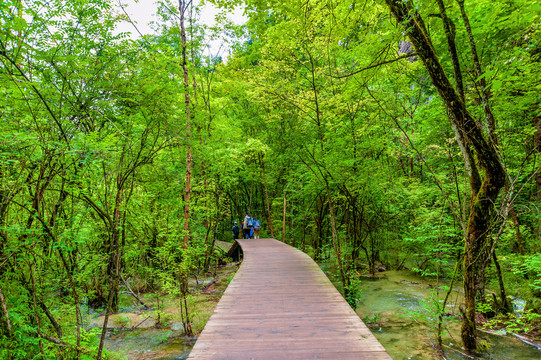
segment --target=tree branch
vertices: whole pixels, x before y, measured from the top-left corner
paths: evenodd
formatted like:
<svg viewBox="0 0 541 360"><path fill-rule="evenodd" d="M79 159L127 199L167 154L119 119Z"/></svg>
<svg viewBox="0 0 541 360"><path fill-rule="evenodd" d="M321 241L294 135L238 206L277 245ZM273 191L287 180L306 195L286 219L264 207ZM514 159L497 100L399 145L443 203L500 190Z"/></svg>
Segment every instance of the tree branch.
<svg viewBox="0 0 541 360"><path fill-rule="evenodd" d="M349 74L337 76L330 74L328 76L339 79L349 77L357 74L364 71L381 66L387 64L395 62L400 60L409 58L417 55L417 53L416 52L412 52L398 57L397 58L385 61L360 69Z"/></svg>

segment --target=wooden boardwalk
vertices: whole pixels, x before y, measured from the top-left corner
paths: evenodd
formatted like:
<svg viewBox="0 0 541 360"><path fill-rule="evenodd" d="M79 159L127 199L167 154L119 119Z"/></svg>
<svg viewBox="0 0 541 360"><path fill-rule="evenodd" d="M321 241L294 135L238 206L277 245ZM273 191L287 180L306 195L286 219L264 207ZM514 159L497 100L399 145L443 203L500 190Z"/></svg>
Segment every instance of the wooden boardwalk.
<svg viewBox="0 0 541 360"><path fill-rule="evenodd" d="M195 360L241 360L245 359L262 360L330 359L334 360L365 359L392 359L312 259L300 251L273 239L238 240L244 253L243 263L223 295L213 314L196 343L188 358Z"/></svg>

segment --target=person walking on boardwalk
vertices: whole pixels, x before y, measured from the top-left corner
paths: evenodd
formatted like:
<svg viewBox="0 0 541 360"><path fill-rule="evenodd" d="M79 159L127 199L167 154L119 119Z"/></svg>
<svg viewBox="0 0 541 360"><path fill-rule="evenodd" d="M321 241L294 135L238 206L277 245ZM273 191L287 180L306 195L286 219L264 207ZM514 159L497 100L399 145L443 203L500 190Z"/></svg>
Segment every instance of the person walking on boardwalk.
<svg viewBox="0 0 541 360"><path fill-rule="evenodd" d="M239 237L239 233L240 231L239 226L238 226L236 221L235 221L233 226L231 230L232 231L233 239L234 240L238 239Z"/></svg>
<svg viewBox="0 0 541 360"><path fill-rule="evenodd" d="M253 220L248 211L247 210L243 223L243 234L245 239L250 239L251 237L250 231L251 232L253 228Z"/></svg>
<svg viewBox="0 0 541 360"><path fill-rule="evenodd" d="M259 235L261 227L261 221L255 217L253 219L254 238L254 239L258 239L260 238Z"/></svg>

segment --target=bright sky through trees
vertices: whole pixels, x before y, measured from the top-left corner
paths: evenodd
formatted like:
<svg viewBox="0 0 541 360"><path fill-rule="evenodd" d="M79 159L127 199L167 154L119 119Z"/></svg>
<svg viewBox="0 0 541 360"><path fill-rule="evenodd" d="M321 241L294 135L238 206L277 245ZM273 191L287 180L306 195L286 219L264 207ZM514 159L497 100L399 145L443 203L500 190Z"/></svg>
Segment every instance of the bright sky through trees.
<svg viewBox="0 0 541 360"><path fill-rule="evenodd" d="M137 27L142 34L149 34L153 33L150 23L157 20L155 15L158 5L156 0L122 0L121 3L124 7L125 11ZM201 13L198 19L198 23L208 26L216 26L216 16L220 14L220 10L211 4L207 3L201 6ZM214 40L208 40L209 48L206 52L207 55L220 56L226 57L228 53L228 46L219 39ZM235 24L239 25L245 23L247 19L243 14L243 8L237 8L235 11L226 13L227 18ZM117 26L118 30L122 32L130 32L134 38L139 36L137 31L130 22L124 21ZM123 13L119 5L117 5L119 13ZM201 3L200 0L195 3Z"/></svg>

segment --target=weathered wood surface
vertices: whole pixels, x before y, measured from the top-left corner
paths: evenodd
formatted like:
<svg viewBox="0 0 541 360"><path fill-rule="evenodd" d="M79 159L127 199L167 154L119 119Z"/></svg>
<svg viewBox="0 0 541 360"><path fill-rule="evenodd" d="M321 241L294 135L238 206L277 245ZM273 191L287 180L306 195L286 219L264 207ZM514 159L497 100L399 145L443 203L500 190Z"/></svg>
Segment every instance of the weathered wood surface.
<svg viewBox="0 0 541 360"><path fill-rule="evenodd" d="M242 253L242 251L238 241L235 241L230 248L227 253L227 256L231 258L235 261L239 261L241 257Z"/></svg>
<svg viewBox="0 0 541 360"><path fill-rule="evenodd" d="M221 250L225 253L227 254L231 249L235 243L233 242L229 242L221 241L217 240L215 243L216 248L220 249Z"/></svg>
<svg viewBox="0 0 541 360"><path fill-rule="evenodd" d="M199 360L288 359L331 359L335 360L362 359L391 359L384 349L323 273L315 262L305 254L274 239L238 240L244 252L243 263L225 292L187 359Z"/></svg>

